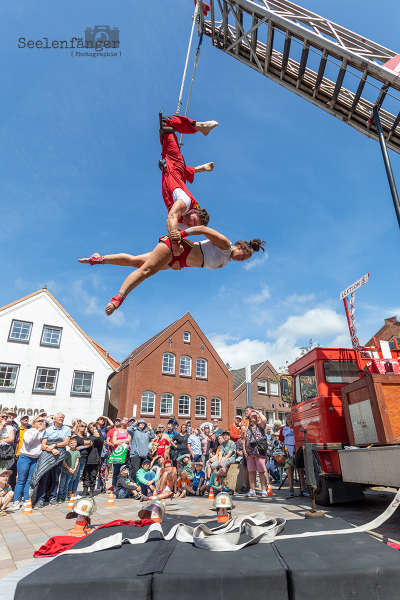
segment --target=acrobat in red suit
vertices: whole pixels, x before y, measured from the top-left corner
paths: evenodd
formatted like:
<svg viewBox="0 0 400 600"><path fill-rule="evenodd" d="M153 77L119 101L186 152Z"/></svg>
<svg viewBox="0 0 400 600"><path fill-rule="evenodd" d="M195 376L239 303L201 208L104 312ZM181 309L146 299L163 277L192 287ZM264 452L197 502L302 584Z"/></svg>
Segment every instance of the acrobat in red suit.
<svg viewBox="0 0 400 600"><path fill-rule="evenodd" d="M168 233L189 227L200 225L208 225L210 216L205 209L201 209L197 201L187 188L186 183L192 183L196 173L212 171L215 166L212 162L195 167L187 167L181 153L176 133L189 134L200 132L207 136L213 128L219 126L216 121L199 122L183 117L175 115L171 117L163 117L163 126L160 131L162 146L162 161L160 161L162 168L162 195L168 211L167 226ZM177 244L173 255L179 255L183 249Z"/></svg>

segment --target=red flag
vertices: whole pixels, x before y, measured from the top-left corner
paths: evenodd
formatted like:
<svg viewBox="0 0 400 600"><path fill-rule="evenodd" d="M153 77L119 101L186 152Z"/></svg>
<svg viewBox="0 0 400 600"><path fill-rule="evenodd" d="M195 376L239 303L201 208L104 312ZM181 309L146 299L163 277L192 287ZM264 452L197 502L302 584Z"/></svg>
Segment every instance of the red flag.
<svg viewBox="0 0 400 600"><path fill-rule="evenodd" d="M208 13L211 9L210 5L206 4L208 3L203 2L203 14L206 18L208 15ZM194 0L194 4L196 7L197 1L197 0Z"/></svg>

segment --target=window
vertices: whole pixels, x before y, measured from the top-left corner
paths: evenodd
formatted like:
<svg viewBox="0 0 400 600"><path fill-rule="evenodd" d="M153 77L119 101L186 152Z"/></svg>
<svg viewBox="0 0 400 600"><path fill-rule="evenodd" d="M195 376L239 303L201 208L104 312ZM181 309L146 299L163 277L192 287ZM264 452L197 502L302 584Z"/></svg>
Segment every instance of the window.
<svg viewBox="0 0 400 600"><path fill-rule="evenodd" d="M183 337L183 341L186 343L190 343L190 333L188 332L184 332Z"/></svg>
<svg viewBox="0 0 400 600"><path fill-rule="evenodd" d="M55 393L57 385L58 377L59 373L59 369L38 368L36 374L34 385L34 391L44 392L49 393Z"/></svg>
<svg viewBox="0 0 400 600"><path fill-rule="evenodd" d="M286 423L286 419L285 412L278 412L278 418L282 423L282 425L285 425Z"/></svg>
<svg viewBox="0 0 400 600"><path fill-rule="evenodd" d="M221 399L217 398L212 398L211 401L211 417L217 417L217 418L221 417Z"/></svg>
<svg viewBox="0 0 400 600"><path fill-rule="evenodd" d="M19 369L19 366L15 365L5 364L0 364L0 389L9 389L7 390L15 389L17 377Z"/></svg>
<svg viewBox="0 0 400 600"><path fill-rule="evenodd" d="M274 381L270 381L270 391L271 395L279 396L279 388L278 383Z"/></svg>
<svg viewBox="0 0 400 600"><path fill-rule="evenodd" d="M60 343L61 335L61 329L59 328L44 326L42 335L41 344L50 346L59 347Z"/></svg>
<svg viewBox="0 0 400 600"><path fill-rule="evenodd" d="M161 396L160 414L163 415L168 415L172 414L173 410L173 395L172 395L168 393L163 393Z"/></svg>
<svg viewBox="0 0 400 600"><path fill-rule="evenodd" d="M206 378L207 376L207 362L205 359L199 358L196 361L196 377L202 378Z"/></svg>
<svg viewBox="0 0 400 600"><path fill-rule="evenodd" d="M14 321L13 319L9 339L10 340L24 342L29 342L32 328L32 323L19 321Z"/></svg>
<svg viewBox="0 0 400 600"><path fill-rule="evenodd" d="M317 394L317 388L314 365L312 365L305 370L300 374L296 376L295 380L296 390L296 403L303 402L307 400L315 398Z"/></svg>
<svg viewBox="0 0 400 600"><path fill-rule="evenodd" d="M73 377L72 388L71 392L77 394L81 394L90 395L92 391L93 373L75 371Z"/></svg>
<svg viewBox="0 0 400 600"><path fill-rule="evenodd" d="M389 347L392 349L396 349L398 348L396 347L400 347L400 336L398 335L396 335L392 337L389 342ZM395 344L395 339L397 343L397 346Z"/></svg>
<svg viewBox="0 0 400 600"><path fill-rule="evenodd" d="M150 414L154 414L155 398L155 393L147 391L142 393L141 404L141 413Z"/></svg>
<svg viewBox="0 0 400 600"><path fill-rule="evenodd" d="M191 375L191 363L192 361L190 357L186 356L182 356L180 359L180 375L184 375L189 376Z"/></svg>
<svg viewBox="0 0 400 600"><path fill-rule="evenodd" d="M190 414L190 396L186 395L181 395L180 397L179 395L178 414L180 416L189 416Z"/></svg>
<svg viewBox="0 0 400 600"><path fill-rule="evenodd" d="M267 394L267 384L266 380L260 379L257 380L258 389L258 393L262 393Z"/></svg>
<svg viewBox="0 0 400 600"><path fill-rule="evenodd" d="M356 362L334 361L324 361L324 370L325 376L327 383L351 383L359 378L358 369Z"/></svg>
<svg viewBox="0 0 400 600"><path fill-rule="evenodd" d="M266 411L265 415L267 419L267 423L271 425L272 425L275 419L275 413L272 411Z"/></svg>
<svg viewBox="0 0 400 600"><path fill-rule="evenodd" d="M175 355L171 353L164 353L163 355L162 370L163 373L169 373L174 374L175 370Z"/></svg>
<svg viewBox="0 0 400 600"><path fill-rule="evenodd" d="M198 417L206 417L206 398L202 396L197 396L195 402L195 416Z"/></svg>

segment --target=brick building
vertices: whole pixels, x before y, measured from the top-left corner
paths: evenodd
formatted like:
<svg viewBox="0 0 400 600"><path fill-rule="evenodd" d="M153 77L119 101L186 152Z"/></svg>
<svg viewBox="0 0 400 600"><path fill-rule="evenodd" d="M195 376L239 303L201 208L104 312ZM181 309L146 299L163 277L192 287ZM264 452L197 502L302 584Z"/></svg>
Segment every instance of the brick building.
<svg viewBox="0 0 400 600"><path fill-rule="evenodd" d="M272 424L275 419L279 419L285 424L285 412L289 410L289 405L282 400L280 386L274 379L277 372L268 360L251 366L251 378L252 404L255 409L259 410L266 415L268 422ZM235 414L243 414L246 404L246 391L245 368L236 370L232 370L233 380L233 401Z"/></svg>
<svg viewBox="0 0 400 600"><path fill-rule="evenodd" d="M233 420L233 386L232 375L190 314L185 315L134 350L122 363L117 373L109 378L110 397L109 414L113 420L116 416L134 416L145 419L154 426L161 422L167 423L171 414L175 414L177 419L181 423L190 418L192 425L198 425L213 418L218 418L222 427L227 427Z"/></svg>
<svg viewBox="0 0 400 600"><path fill-rule="evenodd" d="M393 317L385 319L385 323L381 329L374 335L376 341L379 345L379 340L386 341L390 342L390 347L394 348L393 341L396 336L398 344L400 348L400 322L397 318L397 316L393 316ZM366 344L367 347L374 345L372 337Z"/></svg>

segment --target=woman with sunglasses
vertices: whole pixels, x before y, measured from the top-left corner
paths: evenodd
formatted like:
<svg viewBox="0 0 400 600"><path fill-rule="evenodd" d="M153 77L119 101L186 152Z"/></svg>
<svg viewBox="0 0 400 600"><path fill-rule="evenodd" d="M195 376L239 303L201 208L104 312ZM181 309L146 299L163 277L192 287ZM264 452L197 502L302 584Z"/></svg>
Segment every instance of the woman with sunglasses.
<svg viewBox="0 0 400 600"><path fill-rule="evenodd" d="M88 424L87 428L89 436L89 440L93 443L89 450L87 460L83 472L83 492L82 497L87 497L88 495L93 498L97 475L99 468L101 454L104 442L102 435L99 432L95 422L93 422Z"/></svg>
<svg viewBox="0 0 400 600"><path fill-rule="evenodd" d="M76 500L80 496L76 494L80 479L88 457L90 447L92 446L92 442L88 439L87 434L87 425L83 422L80 419L77 428L76 433L73 437L77 440L77 449L80 453L80 457L77 471L75 476L71 480L69 484L68 491L68 496L71 496L73 492Z"/></svg>
<svg viewBox="0 0 400 600"><path fill-rule="evenodd" d="M18 476L17 483L15 488L13 510L17 510L21 508L22 504L22 495L25 503L29 500L29 485L34 468L42 451L41 447L41 443L47 424L45 418L41 415L37 415L31 422L31 427L24 434L21 448L17 465L17 470Z"/></svg>

